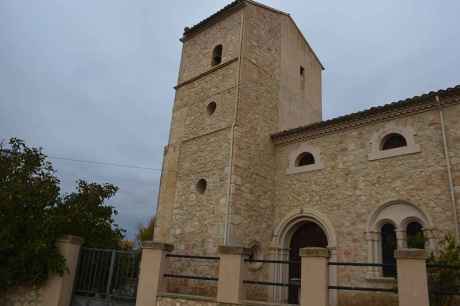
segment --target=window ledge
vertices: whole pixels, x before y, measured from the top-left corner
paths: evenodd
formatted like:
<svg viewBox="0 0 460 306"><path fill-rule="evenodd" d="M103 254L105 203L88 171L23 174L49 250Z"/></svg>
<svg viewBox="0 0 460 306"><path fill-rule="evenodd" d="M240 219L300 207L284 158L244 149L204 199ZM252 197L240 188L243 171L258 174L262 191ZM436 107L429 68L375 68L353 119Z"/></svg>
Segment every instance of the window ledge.
<svg viewBox="0 0 460 306"><path fill-rule="evenodd" d="M324 167L323 163L319 162L311 165L288 168L286 172L288 175L301 173L314 171L323 169Z"/></svg>
<svg viewBox="0 0 460 306"><path fill-rule="evenodd" d="M418 145L413 145L405 147L401 148L397 148L388 150L382 150L374 152L369 153L368 156L368 160L370 161L388 158L405 155L418 153L421 152L420 146Z"/></svg>

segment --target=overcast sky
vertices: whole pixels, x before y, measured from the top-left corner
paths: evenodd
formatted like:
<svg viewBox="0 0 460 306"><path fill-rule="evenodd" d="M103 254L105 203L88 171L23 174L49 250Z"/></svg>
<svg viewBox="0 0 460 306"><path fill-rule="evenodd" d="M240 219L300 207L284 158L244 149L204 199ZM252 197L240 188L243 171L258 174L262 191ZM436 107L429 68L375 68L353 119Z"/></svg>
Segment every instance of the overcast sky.
<svg viewBox="0 0 460 306"><path fill-rule="evenodd" d="M231 1L81 0L42 0L38 1L0 0L0 140L14 136L24 139L28 144L43 147L48 156L96 161L161 169L163 147L167 139L181 50L179 39L185 26L193 25L224 6ZM460 23L458 18L460 0L397 0L375 1L280 0L262 2L291 14L326 68L323 74L323 112L326 119L430 91L450 87L460 83ZM145 223L155 210L160 171L125 168L52 159L65 191L73 190L77 178L100 182L109 182L121 187L118 195L110 202L120 210L117 220L131 239L138 224Z"/></svg>

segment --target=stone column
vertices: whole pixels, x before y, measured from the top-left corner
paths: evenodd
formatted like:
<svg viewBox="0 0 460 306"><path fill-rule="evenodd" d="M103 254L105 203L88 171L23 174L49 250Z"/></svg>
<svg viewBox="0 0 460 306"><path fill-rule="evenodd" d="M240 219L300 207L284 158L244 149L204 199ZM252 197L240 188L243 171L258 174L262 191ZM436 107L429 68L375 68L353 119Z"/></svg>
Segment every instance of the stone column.
<svg viewBox="0 0 460 306"><path fill-rule="evenodd" d="M425 249L429 251L435 251L436 249L436 245L434 237L433 229L431 228L425 228L427 229L423 229L423 233L425 241Z"/></svg>
<svg viewBox="0 0 460 306"><path fill-rule="evenodd" d="M327 283L331 286L337 286L337 266L330 266L329 268L328 266L329 276L329 283ZM338 301L338 291L336 290L329 290L329 305L333 306L337 305ZM328 247L329 253L329 261L334 262L338 261L337 260L337 252L336 247L330 247L329 249Z"/></svg>
<svg viewBox="0 0 460 306"><path fill-rule="evenodd" d="M328 249L324 248L304 248L300 250L301 262L301 278L300 301L300 306L329 306L328 274L328 262L329 254Z"/></svg>
<svg viewBox="0 0 460 306"><path fill-rule="evenodd" d="M272 264L270 267L271 276L270 281L275 282L279 282L280 276L280 272L279 265L277 264ZM279 295L279 288L276 286L271 286L273 287L269 290L270 302L275 303L280 303ZM270 247L270 255L269 259L272 260L280 260L280 249L277 247Z"/></svg>
<svg viewBox="0 0 460 306"><path fill-rule="evenodd" d="M366 239L368 242L368 262L370 263L374 263L381 262L379 251L380 233L378 232L371 231L366 233ZM380 271L381 269L382 268L373 267L369 267L368 270L367 278L371 278L369 279L375 278L381 275Z"/></svg>
<svg viewBox="0 0 460 306"><path fill-rule="evenodd" d="M426 254L425 250L417 249L400 249L395 251L395 255L397 262L398 295L399 301L399 306L411 306L415 305L420 306L429 306L429 299L427 279L426 258Z"/></svg>
<svg viewBox="0 0 460 306"><path fill-rule="evenodd" d="M148 241L142 243L142 255L141 259L137 293L136 306L152 306L156 305L157 295L165 289L166 283L163 276L166 271L167 266L166 261L166 254L174 249L173 245L159 242Z"/></svg>
<svg viewBox="0 0 460 306"><path fill-rule="evenodd" d="M65 236L57 241L57 246L61 255L65 258L67 271L61 276L56 275L51 277L40 290L40 293L43 299L43 305L52 306L69 306L72 298L72 292L77 269L79 255L81 246L83 241L80 237L72 236Z"/></svg>
<svg viewBox="0 0 460 306"><path fill-rule="evenodd" d="M217 298L217 302L221 303L238 304L240 303L244 296L243 283L244 278L246 275L246 269L244 261L245 256L249 255L250 249L238 246L219 246L218 250L220 258L219 267L219 276Z"/></svg>
<svg viewBox="0 0 460 306"><path fill-rule="evenodd" d="M398 249L402 249L407 248L406 233L404 229L399 229L399 228L395 231L397 242L397 247Z"/></svg>

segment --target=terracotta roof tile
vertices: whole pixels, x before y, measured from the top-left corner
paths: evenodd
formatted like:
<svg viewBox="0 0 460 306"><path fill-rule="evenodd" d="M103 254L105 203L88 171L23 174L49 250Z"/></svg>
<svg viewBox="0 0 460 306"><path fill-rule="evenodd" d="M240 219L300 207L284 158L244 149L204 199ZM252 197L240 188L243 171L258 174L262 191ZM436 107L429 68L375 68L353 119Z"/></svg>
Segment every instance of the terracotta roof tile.
<svg viewBox="0 0 460 306"><path fill-rule="evenodd" d="M222 15L245 4L245 0L236 0L226 6L220 10L196 24L190 27L185 27L184 30L183 35L184 37L202 28L208 23L214 19L221 16Z"/></svg>

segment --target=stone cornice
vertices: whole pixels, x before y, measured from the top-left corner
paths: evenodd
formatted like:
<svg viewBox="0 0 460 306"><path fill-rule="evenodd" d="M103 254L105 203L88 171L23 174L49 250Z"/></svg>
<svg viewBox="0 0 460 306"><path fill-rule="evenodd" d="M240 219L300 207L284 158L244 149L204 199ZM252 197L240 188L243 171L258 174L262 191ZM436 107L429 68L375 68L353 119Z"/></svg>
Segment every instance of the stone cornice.
<svg viewBox="0 0 460 306"><path fill-rule="evenodd" d="M154 241L144 241L141 243L142 249L143 249L162 250L168 252L169 252L173 251L174 247L172 244Z"/></svg>
<svg viewBox="0 0 460 306"><path fill-rule="evenodd" d="M307 126L296 128L271 135L272 141L276 144L286 144L304 141L324 136L332 133L336 133L344 130L357 128L379 122L395 119L401 117L413 115L424 112L430 111L439 107L434 97L439 95L441 107L445 107L454 104L460 104L460 85L453 88L438 91L404 100L378 107L371 108L367 110L324 121L312 124Z"/></svg>
<svg viewBox="0 0 460 306"><path fill-rule="evenodd" d="M239 57L235 57L225 62L215 66L209 69L204 72L199 74L196 76L182 82L178 84L173 88L176 89L176 90L183 86L193 82L213 72L223 68L237 61Z"/></svg>

